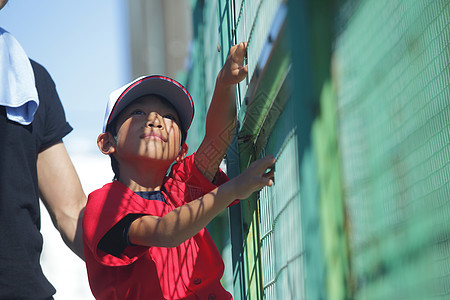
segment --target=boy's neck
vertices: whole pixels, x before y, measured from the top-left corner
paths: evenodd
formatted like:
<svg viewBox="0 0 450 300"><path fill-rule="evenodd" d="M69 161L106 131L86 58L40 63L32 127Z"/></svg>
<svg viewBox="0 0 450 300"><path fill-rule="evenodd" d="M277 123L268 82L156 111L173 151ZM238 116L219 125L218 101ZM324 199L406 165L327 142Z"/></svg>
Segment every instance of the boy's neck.
<svg viewBox="0 0 450 300"><path fill-rule="evenodd" d="M135 166L131 166L125 167L120 169L120 177L119 181L135 192L142 191L156 191L161 190L161 187L169 166L164 165L160 165L159 168L154 164L150 165L152 167L142 164Z"/></svg>

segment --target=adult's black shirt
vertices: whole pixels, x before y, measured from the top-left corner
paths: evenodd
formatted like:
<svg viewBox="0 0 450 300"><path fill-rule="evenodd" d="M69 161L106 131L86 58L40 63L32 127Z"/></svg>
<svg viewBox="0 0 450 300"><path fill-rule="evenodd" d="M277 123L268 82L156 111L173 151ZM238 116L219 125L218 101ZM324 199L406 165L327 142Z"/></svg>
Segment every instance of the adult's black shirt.
<svg viewBox="0 0 450 300"><path fill-rule="evenodd" d="M0 299L46 299L52 296L55 292L54 288L45 277L40 266L40 256L42 249L42 236L40 232L40 220L39 197L37 174L37 157L38 153L57 143L72 130L71 126L67 123L63 109L53 81L46 69L36 62L31 61L35 77L35 82L40 102L32 123L26 127L7 119L5 106L0 106Z"/></svg>

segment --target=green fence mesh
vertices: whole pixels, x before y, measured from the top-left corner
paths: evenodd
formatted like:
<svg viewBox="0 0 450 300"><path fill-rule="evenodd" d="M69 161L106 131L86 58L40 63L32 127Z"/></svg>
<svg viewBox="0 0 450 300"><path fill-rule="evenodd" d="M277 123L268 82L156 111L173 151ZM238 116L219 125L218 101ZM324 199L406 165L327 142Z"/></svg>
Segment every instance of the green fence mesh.
<svg viewBox="0 0 450 300"><path fill-rule="evenodd" d="M193 4L195 36L188 87L199 102L198 119L204 118L218 69L223 62L231 45L241 41L248 41L249 76L238 88L238 118L240 126L228 154L228 174L232 177L256 158L266 153L275 153L277 160L274 187L265 189L230 210L233 269L234 299L450 299L450 0L229 0L197 1ZM279 6L290 7L284 29L276 30ZM200 135L203 129L194 124L192 130ZM278 40L288 33L290 44Z"/></svg>
<svg viewBox="0 0 450 300"><path fill-rule="evenodd" d="M450 92L449 82L450 48L450 2L434 0L377 0L373 1L360 1L338 35L333 66L337 90L338 138L342 164L344 197L349 227L351 274L355 288L354 299L450 299Z"/></svg>
<svg viewBox="0 0 450 300"><path fill-rule="evenodd" d="M275 183L273 187L263 189L260 193L260 233L264 299L304 299L305 294L303 265L304 259L300 197L299 162L298 147L297 143L298 139L295 120L292 116L292 102L289 102L274 129L262 154L274 153L276 157Z"/></svg>

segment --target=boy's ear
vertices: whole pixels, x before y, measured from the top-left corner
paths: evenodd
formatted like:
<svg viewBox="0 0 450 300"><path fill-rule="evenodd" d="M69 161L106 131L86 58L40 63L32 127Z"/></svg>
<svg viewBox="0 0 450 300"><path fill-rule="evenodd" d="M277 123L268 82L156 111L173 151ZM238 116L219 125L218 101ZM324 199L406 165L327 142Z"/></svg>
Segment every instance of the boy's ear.
<svg viewBox="0 0 450 300"><path fill-rule="evenodd" d="M178 162L182 161L187 154L189 146L188 148L188 145L186 143L182 143L184 144L182 145L177 157L176 160Z"/></svg>
<svg viewBox="0 0 450 300"><path fill-rule="evenodd" d="M110 134L112 133L106 132L108 133L103 133L98 136L97 143L99 148L102 153L108 155L114 153L116 150L116 143L114 137Z"/></svg>

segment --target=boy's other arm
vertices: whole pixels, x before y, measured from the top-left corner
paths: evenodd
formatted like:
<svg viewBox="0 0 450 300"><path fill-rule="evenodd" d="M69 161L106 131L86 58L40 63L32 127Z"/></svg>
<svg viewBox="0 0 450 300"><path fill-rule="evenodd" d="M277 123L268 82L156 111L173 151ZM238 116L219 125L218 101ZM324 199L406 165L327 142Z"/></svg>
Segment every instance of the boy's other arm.
<svg viewBox="0 0 450 300"><path fill-rule="evenodd" d="M272 167L275 161L272 154L253 163L242 173L238 176L216 188L209 193L201 197L175 209L162 217L146 215L134 220L129 229L129 238L130 242L136 245L163 247L175 247L197 234L204 227L218 214L236 199L240 198L242 199L247 198L254 192L266 186L272 186L274 173L272 168L268 173L266 170Z"/></svg>
<svg viewBox="0 0 450 300"><path fill-rule="evenodd" d="M63 143L60 142L39 153L37 161L38 181L41 198L47 209L50 215L54 225L60 233L64 241L69 248L83 260L84 256L82 241L82 228L81 224L83 211L87 200L79 179L74 167Z"/></svg>
<svg viewBox="0 0 450 300"><path fill-rule="evenodd" d="M236 45L231 48L227 59L217 77L213 95L206 118L206 125L205 136L197 152L195 159L195 164L208 180L212 181L217 172L219 165L223 158L233 138L236 121L236 84L243 80L248 75L248 66L243 66L247 45L246 41Z"/></svg>

